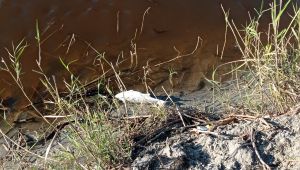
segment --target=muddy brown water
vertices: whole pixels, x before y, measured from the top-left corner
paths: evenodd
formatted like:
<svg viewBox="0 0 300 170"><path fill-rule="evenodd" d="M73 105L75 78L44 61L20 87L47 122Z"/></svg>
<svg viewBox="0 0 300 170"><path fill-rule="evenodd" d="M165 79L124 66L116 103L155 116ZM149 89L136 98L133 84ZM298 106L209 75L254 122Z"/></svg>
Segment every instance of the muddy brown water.
<svg viewBox="0 0 300 170"><path fill-rule="evenodd" d="M84 82L88 82L102 75L108 70L107 77L113 74L109 66L99 54L103 54L109 63L113 64L116 70L124 73L122 77L127 87L143 89L144 75L147 70L147 84L153 88L160 87L190 90L198 89L204 75L208 75L215 65L240 58L239 50L236 48L233 36L229 32L226 38L226 45L222 60L220 59L225 37L225 27L224 14L221 8L221 3L225 10L230 12L230 16L239 28L246 24L250 15L254 16L255 13L253 9L261 6L261 0L212 0L208 1L190 0L127 0L123 1L113 0L102 1L98 0L74 0L70 1L50 0L33 0L29 1L5 0L0 2L0 53L1 57L12 71L11 65L6 48L11 51L13 42L15 47L23 38L28 45L20 59L22 69L20 78L25 92L32 101L41 98L45 89L40 80L42 76L35 71L40 71L36 62L41 55L41 67L52 83L54 76L56 85L61 92L65 89L63 80L69 80L70 74L62 65L61 60L69 64L70 70ZM4 106L17 110L29 104L23 93L7 71L1 70L0 75L0 97ZM40 54L36 38L36 30L37 20L41 39ZM271 1L264 1L264 8L269 7ZM173 76L170 82L170 71L177 72ZM269 20L267 16L262 22L266 24ZM6 68L2 60L0 67Z"/></svg>

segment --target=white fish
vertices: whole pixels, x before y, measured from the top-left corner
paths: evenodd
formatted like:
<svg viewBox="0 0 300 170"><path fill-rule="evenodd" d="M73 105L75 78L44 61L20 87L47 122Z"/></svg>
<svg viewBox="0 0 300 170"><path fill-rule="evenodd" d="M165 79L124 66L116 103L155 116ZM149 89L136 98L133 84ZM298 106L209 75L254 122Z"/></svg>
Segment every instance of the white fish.
<svg viewBox="0 0 300 170"><path fill-rule="evenodd" d="M151 97L149 93L142 93L137 91L131 90L127 91L126 91L118 93L115 97L125 103L125 102L140 103L156 104L160 106L162 106L166 104L166 102L162 100Z"/></svg>

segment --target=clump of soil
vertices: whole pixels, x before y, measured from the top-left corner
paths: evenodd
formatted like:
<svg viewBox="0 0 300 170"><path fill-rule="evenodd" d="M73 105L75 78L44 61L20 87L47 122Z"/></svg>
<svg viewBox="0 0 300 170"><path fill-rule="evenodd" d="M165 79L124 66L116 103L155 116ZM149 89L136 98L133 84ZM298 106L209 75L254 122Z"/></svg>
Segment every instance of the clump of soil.
<svg viewBox="0 0 300 170"><path fill-rule="evenodd" d="M296 169L300 167L300 157L299 153L300 147L300 127L299 123L300 119L300 115L283 115L275 118L269 118L253 120L242 119L237 122L217 127L213 132L219 135L215 135L204 133L198 133L192 129L187 130L183 132L172 135L162 141L157 141L148 146L137 156L132 165L133 169L213 169L259 169L264 166L261 160L268 165L266 167L282 169ZM258 154L262 158L258 159ZM255 143L256 151L253 146ZM255 129L255 133L251 130ZM253 139L251 141L251 134Z"/></svg>

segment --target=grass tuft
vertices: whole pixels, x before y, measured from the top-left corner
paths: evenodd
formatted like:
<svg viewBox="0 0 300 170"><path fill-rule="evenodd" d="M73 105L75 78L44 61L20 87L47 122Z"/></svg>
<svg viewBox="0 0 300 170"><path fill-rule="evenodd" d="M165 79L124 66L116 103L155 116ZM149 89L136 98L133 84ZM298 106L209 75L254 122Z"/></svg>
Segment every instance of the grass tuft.
<svg viewBox="0 0 300 170"><path fill-rule="evenodd" d="M285 14L289 4L290 6L292 1L282 2L282 0L279 4L273 3L270 9L263 11L257 11L259 17L252 18L250 23L242 30L238 30L233 21L226 20L227 25L230 29L236 39L236 44L242 55L242 59L240 60L225 64L217 68L213 76L212 82L216 85L218 82L215 78L219 68L225 65L231 65L231 71L222 75L232 74L232 81L237 86L234 88L238 90L234 93L236 100L232 100L234 94L228 94L230 102L221 97L224 96L224 91L216 90L221 93L219 100L226 104L229 110L233 107L241 107L249 113L254 114L281 114L286 112L293 106L299 102L300 72L299 44L300 46L299 35L300 30L299 27L300 22L299 14L300 12L298 8L294 7L294 13L291 17L287 27L281 28L281 20ZM270 15L272 21L269 25L267 31L262 32L260 22L265 15ZM228 18L228 14L224 11L226 17Z"/></svg>

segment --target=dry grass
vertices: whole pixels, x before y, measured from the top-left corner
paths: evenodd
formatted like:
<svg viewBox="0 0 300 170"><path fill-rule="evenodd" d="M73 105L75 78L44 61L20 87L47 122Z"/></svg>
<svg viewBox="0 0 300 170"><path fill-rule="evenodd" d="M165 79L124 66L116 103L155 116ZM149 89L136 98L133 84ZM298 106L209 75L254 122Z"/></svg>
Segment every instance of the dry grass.
<svg viewBox="0 0 300 170"><path fill-rule="evenodd" d="M61 169L101 169L114 168L128 165L132 157L133 139L137 136L144 136L158 127L163 127L171 121L168 111L157 107L152 107L141 115L128 113L128 104L121 105L114 99L112 90L104 84L103 76L87 84L83 84L71 71L71 63L66 63L61 59L61 63L70 74L70 81L65 83L68 95L62 95L56 86L55 79L48 79L41 67L41 52L39 58L36 62L40 69L35 72L41 74L41 80L49 96L43 104L51 109L51 116L46 116L41 113L40 109L35 106L24 90L23 93L37 114L44 119L55 132L53 137L47 143L46 153L39 157L44 160L40 166L44 168ZM239 110L249 114L281 114L286 112L292 107L299 103L300 87L300 66L299 62L300 50L300 17L298 8L295 8L295 13L291 18L291 22L289 26L283 29L279 29L280 19L287 7L280 4L273 4L271 9L264 11L258 11L258 18L252 18L252 22L241 31L236 28L234 22L229 21L227 13L225 14L228 27L236 38L237 45L244 58L240 60L229 63L233 70L225 74L231 74L236 91L234 91L235 99L233 99L232 94L218 88L220 83L216 79L210 80L214 85L215 99L221 101L228 111ZM23 90L23 85L19 78L22 72L22 67L19 60L28 45L22 40L18 45L7 51L10 57L10 64L3 61L5 70L12 76L18 86ZM59 124L69 123L66 127L68 146L61 145L59 152L52 153L52 144L60 131ZM104 55L93 48L101 61L110 66L120 90L125 90L126 88L115 65L106 60ZM259 32L259 21L266 12L271 13L272 22L267 33ZM29 154L34 154L27 148L15 142L11 149L21 148ZM87 95L92 90L86 87L93 84L95 88L92 95ZM40 47L39 29L37 23L37 43ZM182 116L177 109L175 112L185 126ZM147 85L147 74L145 74L144 81L146 89L150 90ZM177 73L170 69L170 77ZM137 105L135 110L146 107ZM15 161L20 161L20 157L14 156ZM132 52L133 61L137 54ZM60 119L60 121L48 121L54 119ZM262 37L267 37L263 42ZM106 91L106 96L101 93ZM217 73L219 66L213 76Z"/></svg>
<svg viewBox="0 0 300 170"><path fill-rule="evenodd" d="M290 108L299 103L300 74L299 41L299 27L300 21L299 9L294 6L294 13L290 17L290 24L286 27L280 29L281 18L292 1L282 4L272 4L270 9L263 11L257 11L259 17L252 18L250 23L242 30L238 30L234 22L228 20L228 14L224 11L228 27L234 35L236 39L236 43L238 48L244 57L240 60L225 64L232 67L231 71L222 75L232 75L232 84L236 86L231 89L237 89L228 93L216 88L216 95L217 93L216 98L226 105L225 108L232 112L234 110L243 110L245 113L258 115L265 114L282 114L287 112ZM259 32L260 25L259 24L264 15L271 15L272 21L269 25L267 32ZM213 78L212 83L217 87L219 83ZM219 68L225 66L222 65L217 68L213 77L217 74Z"/></svg>

